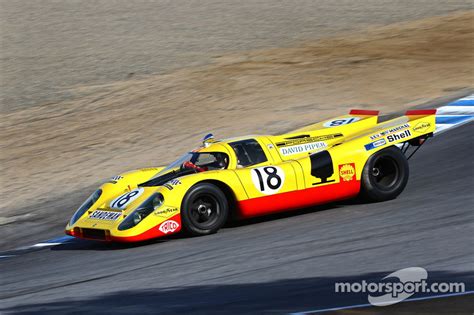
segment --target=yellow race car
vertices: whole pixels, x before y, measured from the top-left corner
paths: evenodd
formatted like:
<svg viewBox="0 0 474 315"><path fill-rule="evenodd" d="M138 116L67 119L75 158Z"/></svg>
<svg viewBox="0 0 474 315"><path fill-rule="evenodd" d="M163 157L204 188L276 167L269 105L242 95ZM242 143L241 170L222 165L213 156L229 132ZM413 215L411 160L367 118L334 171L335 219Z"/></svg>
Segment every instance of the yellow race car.
<svg viewBox="0 0 474 315"><path fill-rule="evenodd" d="M217 232L230 218L248 218L361 196L369 201L383 201L395 198L403 191L408 180L409 169L406 155L409 147L413 147L413 154L435 131L435 110L413 110L398 118L378 123L378 111L352 110L349 114L299 129L287 134L272 136L249 136L218 141L210 134L203 139L202 146L186 154L166 167L145 168L115 176L105 183L82 204L69 221L65 229L66 234L79 238L123 242L132 242L161 237L184 230L193 235L205 235Z"/></svg>

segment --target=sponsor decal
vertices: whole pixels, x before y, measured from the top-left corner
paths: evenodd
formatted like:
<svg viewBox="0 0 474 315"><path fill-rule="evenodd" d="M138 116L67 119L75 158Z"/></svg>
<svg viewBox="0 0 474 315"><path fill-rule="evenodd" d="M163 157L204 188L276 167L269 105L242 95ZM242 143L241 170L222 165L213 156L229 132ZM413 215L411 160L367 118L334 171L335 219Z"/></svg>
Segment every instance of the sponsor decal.
<svg viewBox="0 0 474 315"><path fill-rule="evenodd" d="M169 181L162 185L165 187L170 190L173 190L173 186L181 185L182 183L177 179L173 179Z"/></svg>
<svg viewBox="0 0 474 315"><path fill-rule="evenodd" d="M411 136L411 134L410 130L406 130L404 131L399 133L391 134L393 135L389 135L385 138L389 141L387 142L392 142L397 141L402 139L407 138Z"/></svg>
<svg viewBox="0 0 474 315"><path fill-rule="evenodd" d="M114 221L118 219L119 219L122 214L121 212L103 211L99 210L95 210L88 218L95 219L105 220Z"/></svg>
<svg viewBox="0 0 474 315"><path fill-rule="evenodd" d="M173 220L168 220L164 222L159 226L159 230L165 234L171 233L178 229L180 224Z"/></svg>
<svg viewBox="0 0 474 315"><path fill-rule="evenodd" d="M127 207L128 203L129 204L138 198L144 191L145 190L141 187L140 187L122 195L113 200L110 204L110 208L114 209L123 210Z"/></svg>
<svg viewBox="0 0 474 315"><path fill-rule="evenodd" d="M275 144L279 147L284 146L288 146L304 144L315 142L332 140L338 138L343 137L343 134L339 133L335 134L333 134L317 136L311 137L308 135L296 138L288 138L281 142L278 142Z"/></svg>
<svg viewBox="0 0 474 315"><path fill-rule="evenodd" d="M176 179L173 179L168 182L167 183L174 186L178 185L182 185L181 184L180 180Z"/></svg>
<svg viewBox="0 0 474 315"><path fill-rule="evenodd" d="M283 185L285 178L285 174L283 170L279 167L275 166L266 166L264 167L256 168L251 170L251 175L252 181L255 187L262 193L266 195L277 193Z"/></svg>
<svg viewBox="0 0 474 315"><path fill-rule="evenodd" d="M118 181L122 179L123 179L123 177L119 175L117 175L106 181L106 183L109 183L116 184L117 182Z"/></svg>
<svg viewBox="0 0 474 315"><path fill-rule="evenodd" d="M431 123L427 122L420 122L413 127L413 131L420 133L423 133L431 127Z"/></svg>
<svg viewBox="0 0 474 315"><path fill-rule="evenodd" d="M337 127L349 124L356 122L360 120L360 118L356 117L346 117L344 118L336 119L328 121L323 124L324 127Z"/></svg>
<svg viewBox="0 0 474 315"><path fill-rule="evenodd" d="M154 212L154 215L162 217L168 218L177 213L178 211L178 209L176 208L168 208L160 210Z"/></svg>
<svg viewBox="0 0 474 315"><path fill-rule="evenodd" d="M401 130L406 129L410 127L409 123L402 125L386 130L374 135L370 136L370 139L373 140L383 137Z"/></svg>
<svg viewBox="0 0 474 315"><path fill-rule="evenodd" d="M339 175L342 181L350 181L355 179L355 164L353 163L348 163L340 165L339 166Z"/></svg>
<svg viewBox="0 0 474 315"><path fill-rule="evenodd" d="M386 144L386 140L384 139L380 139L378 140L373 142L365 145L365 149L368 151L378 147L382 146Z"/></svg>
<svg viewBox="0 0 474 315"><path fill-rule="evenodd" d="M323 149L327 147L327 144L324 142L312 142L314 143L309 143L280 148L280 153L284 156L290 155L307 152Z"/></svg>
<svg viewBox="0 0 474 315"><path fill-rule="evenodd" d="M171 185L167 184L163 184L163 186L170 190L173 190L173 187Z"/></svg>

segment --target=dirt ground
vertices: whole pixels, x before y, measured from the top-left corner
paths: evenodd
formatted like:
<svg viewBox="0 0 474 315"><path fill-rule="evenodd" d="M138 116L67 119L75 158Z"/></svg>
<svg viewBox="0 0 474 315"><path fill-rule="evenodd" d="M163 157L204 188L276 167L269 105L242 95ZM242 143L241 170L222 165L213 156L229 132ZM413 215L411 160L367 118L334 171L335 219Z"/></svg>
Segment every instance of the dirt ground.
<svg viewBox="0 0 474 315"><path fill-rule="evenodd" d="M163 74L180 68L208 64L215 56L237 51L292 46L303 40L315 40L345 32L363 29L369 26L381 26L398 22L414 20L461 10L473 9L473 0L316 0L281 1L269 0L236 1L232 0L179 1L159 0L96 0L92 1L70 0L65 1L49 0L33 1L11 0L0 0L0 40L1 44L0 61L0 113L77 97L70 87L106 83L155 74Z"/></svg>
<svg viewBox="0 0 474 315"><path fill-rule="evenodd" d="M266 49L223 55L209 65L190 67L165 74L93 86L79 87L71 91L76 98L45 105L32 107L1 115L1 192L0 225L25 220L42 220L43 214L32 211L35 205L88 187L126 170L167 163L185 151L197 147L203 135L212 132L219 138L250 134L282 132L357 108L379 109L387 113L418 105L435 98L474 86L474 12L470 11L394 24L308 42L294 47ZM71 214L76 209L60 209ZM50 214L59 209L48 209Z"/></svg>

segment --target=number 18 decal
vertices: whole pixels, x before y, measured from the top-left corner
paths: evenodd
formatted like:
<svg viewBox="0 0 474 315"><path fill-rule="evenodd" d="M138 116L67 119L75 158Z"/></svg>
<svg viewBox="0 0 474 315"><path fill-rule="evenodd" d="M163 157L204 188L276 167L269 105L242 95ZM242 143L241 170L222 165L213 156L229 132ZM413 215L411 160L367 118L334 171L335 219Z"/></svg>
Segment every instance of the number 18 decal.
<svg viewBox="0 0 474 315"><path fill-rule="evenodd" d="M251 170L251 175L253 183L258 190L264 194L268 195L276 193L279 191L283 184L285 179L285 175L283 171L280 167L270 166L263 167L257 168Z"/></svg>
<svg viewBox="0 0 474 315"><path fill-rule="evenodd" d="M114 209L123 210L127 207L127 205L135 200L143 193L144 189L140 187L122 195L115 199L110 203L110 208Z"/></svg>

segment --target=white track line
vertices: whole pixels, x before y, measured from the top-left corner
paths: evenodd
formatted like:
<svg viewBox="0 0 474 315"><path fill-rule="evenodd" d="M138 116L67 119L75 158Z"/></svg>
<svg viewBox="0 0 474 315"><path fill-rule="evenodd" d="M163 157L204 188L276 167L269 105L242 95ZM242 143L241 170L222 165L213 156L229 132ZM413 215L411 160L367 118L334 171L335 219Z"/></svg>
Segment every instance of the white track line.
<svg viewBox="0 0 474 315"><path fill-rule="evenodd" d="M449 103L447 105L437 108L436 121L436 129L435 134L441 133L445 131L462 125L474 120L474 94L473 94Z"/></svg>
<svg viewBox="0 0 474 315"><path fill-rule="evenodd" d="M437 114L442 115L473 115L474 113L474 106L444 106L437 109Z"/></svg>
<svg viewBox="0 0 474 315"><path fill-rule="evenodd" d="M64 243L38 243L31 246L32 247L36 248L47 247L55 246L63 244Z"/></svg>
<svg viewBox="0 0 474 315"><path fill-rule="evenodd" d="M60 245L65 243L69 242L75 238L71 236L64 236L62 237L61 237L49 240L35 244L29 247L30 248L35 248L48 247Z"/></svg>

